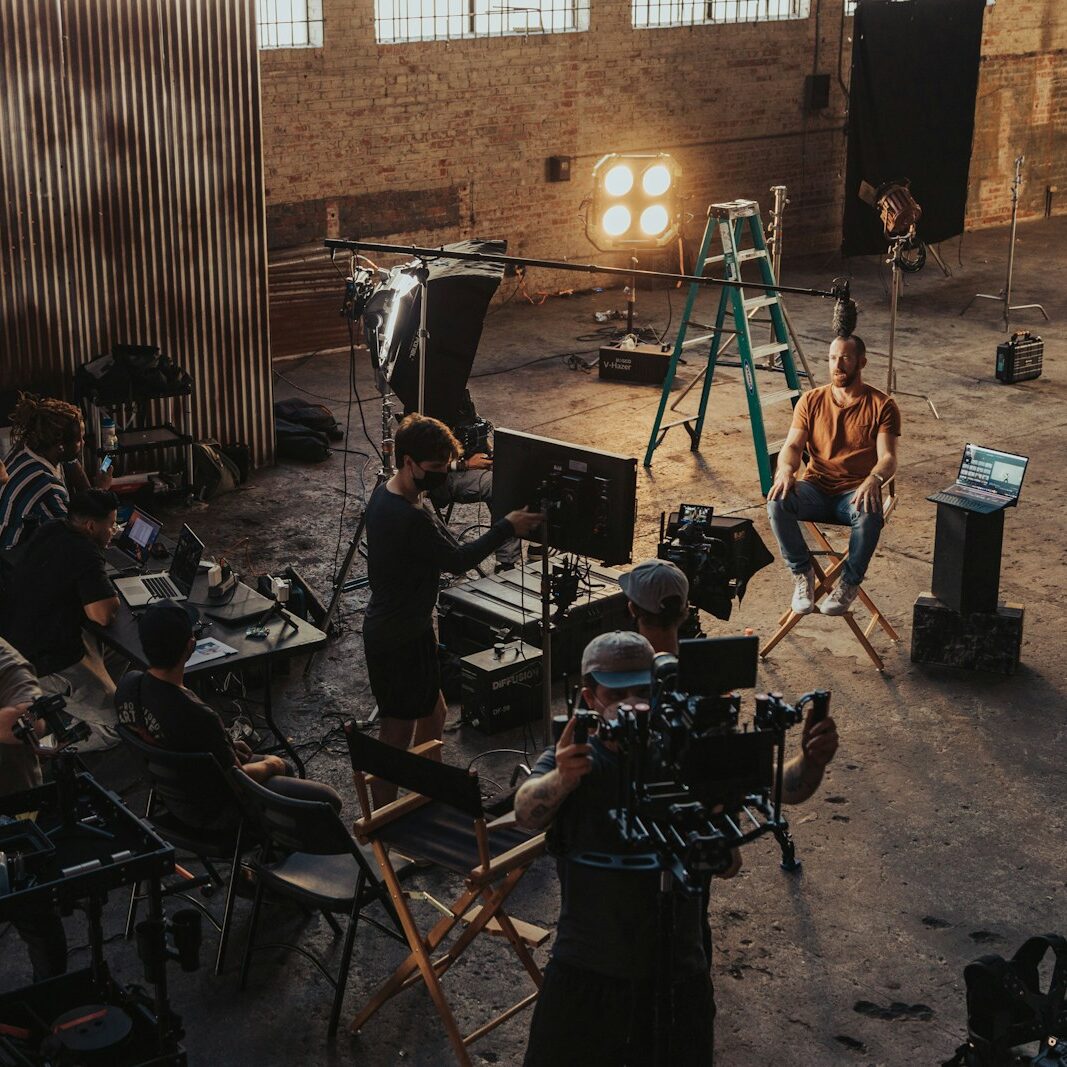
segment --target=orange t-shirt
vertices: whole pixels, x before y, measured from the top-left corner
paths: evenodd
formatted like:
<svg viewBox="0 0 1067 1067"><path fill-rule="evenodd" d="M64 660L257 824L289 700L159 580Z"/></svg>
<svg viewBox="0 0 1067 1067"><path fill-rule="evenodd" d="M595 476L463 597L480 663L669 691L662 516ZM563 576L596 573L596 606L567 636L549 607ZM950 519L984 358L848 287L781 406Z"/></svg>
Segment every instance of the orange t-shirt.
<svg viewBox="0 0 1067 1067"><path fill-rule="evenodd" d="M803 393L794 410L792 428L807 431L808 466L800 477L809 480L826 493L837 494L855 489L870 473L877 461L877 438L880 433L888 433L899 437L901 432L900 412L893 398L869 385L858 401L844 408L833 399L832 386L828 385Z"/></svg>

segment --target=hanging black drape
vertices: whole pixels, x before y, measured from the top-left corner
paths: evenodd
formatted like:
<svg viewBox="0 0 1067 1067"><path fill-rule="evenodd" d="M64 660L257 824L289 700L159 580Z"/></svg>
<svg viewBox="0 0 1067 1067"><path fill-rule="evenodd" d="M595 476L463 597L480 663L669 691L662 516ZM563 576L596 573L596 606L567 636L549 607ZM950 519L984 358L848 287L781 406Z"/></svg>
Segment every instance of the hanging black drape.
<svg viewBox="0 0 1067 1067"><path fill-rule="evenodd" d="M858 0L854 21L842 251L845 256L880 253L887 248L878 214L857 196L861 180L876 188L888 180L909 178L913 194L924 211L917 233L925 242L934 243L963 232L979 67L984 0Z"/></svg>

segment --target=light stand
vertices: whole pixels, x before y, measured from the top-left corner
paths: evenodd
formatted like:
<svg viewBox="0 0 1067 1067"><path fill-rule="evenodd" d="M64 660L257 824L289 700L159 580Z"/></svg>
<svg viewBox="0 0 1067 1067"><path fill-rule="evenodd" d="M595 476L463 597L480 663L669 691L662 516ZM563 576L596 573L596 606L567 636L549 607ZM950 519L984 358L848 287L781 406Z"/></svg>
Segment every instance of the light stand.
<svg viewBox="0 0 1067 1067"><path fill-rule="evenodd" d="M332 596L319 628L328 632L344 595L368 585L368 578L362 577L349 581L347 577L353 563L366 527L366 508L365 506L356 531L350 542L340 569L335 578ZM382 396L382 442L381 446L382 464L377 473L375 485L370 494L396 474L392 433L393 415L388 385L383 374L379 374L379 386ZM313 656L308 659L305 675L309 672Z"/></svg>
<svg viewBox="0 0 1067 1067"><path fill-rule="evenodd" d="M1019 305L1012 305L1011 300L1018 211L1018 192L1022 182L1021 171L1025 156L1021 155L1015 158L1015 170L1011 188L1012 203L1008 262L1005 287L996 295L977 293L960 312L960 316L966 313L977 299L993 300L1002 303L1003 307L1002 313L1005 329L1008 330L1010 313L1014 311L1038 308L1046 321L1051 321L1042 305L1035 303Z"/></svg>
<svg viewBox="0 0 1067 1067"><path fill-rule="evenodd" d="M898 391L896 387L896 370L894 362L895 344L899 296L902 284L902 271L900 265L900 258L906 248L913 240L913 232L891 239L887 262L891 269L891 278L890 325L886 392L891 395L898 392L902 395L920 398L926 401L936 419L940 420L940 415L930 396L926 394Z"/></svg>
<svg viewBox="0 0 1067 1067"><path fill-rule="evenodd" d="M542 538L541 604L542 658L541 662L542 680L542 712L545 746L551 745L553 712L552 701L552 631L551 608L551 568L549 560L549 544L550 512L553 505L552 501L545 499L541 503L544 520L541 526Z"/></svg>
<svg viewBox="0 0 1067 1067"><path fill-rule="evenodd" d="M636 295L636 273L631 273L627 299L627 316L626 335L633 335ZM638 264L637 256L632 256L630 261L635 272Z"/></svg>

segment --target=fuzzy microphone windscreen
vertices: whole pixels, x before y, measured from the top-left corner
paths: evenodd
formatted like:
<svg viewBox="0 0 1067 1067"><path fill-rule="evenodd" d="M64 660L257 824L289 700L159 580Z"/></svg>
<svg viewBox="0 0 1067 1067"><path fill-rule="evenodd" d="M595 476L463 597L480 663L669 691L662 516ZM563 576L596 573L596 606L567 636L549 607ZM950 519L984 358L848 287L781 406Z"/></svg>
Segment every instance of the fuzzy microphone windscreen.
<svg viewBox="0 0 1067 1067"><path fill-rule="evenodd" d="M844 291L835 302L832 321L833 329L836 337L848 337L852 335L857 325L858 316L856 303L850 298L846 287Z"/></svg>

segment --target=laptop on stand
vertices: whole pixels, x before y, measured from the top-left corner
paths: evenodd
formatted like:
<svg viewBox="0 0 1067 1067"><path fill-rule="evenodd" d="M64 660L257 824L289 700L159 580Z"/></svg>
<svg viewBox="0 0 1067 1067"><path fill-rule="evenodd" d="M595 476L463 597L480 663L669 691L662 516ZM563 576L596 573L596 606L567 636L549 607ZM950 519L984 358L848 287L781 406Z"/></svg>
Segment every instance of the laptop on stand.
<svg viewBox="0 0 1067 1067"><path fill-rule="evenodd" d="M956 482L942 491L928 496L927 500L982 514L989 514L1017 504L1029 458L972 444L966 444Z"/></svg>
<svg viewBox="0 0 1067 1067"><path fill-rule="evenodd" d="M187 525L184 524L173 554L169 571L165 573L118 579L113 583L131 608L141 607L157 600L185 601L189 596L198 569L204 546Z"/></svg>
<svg viewBox="0 0 1067 1067"><path fill-rule="evenodd" d="M131 513L121 533L105 551L105 559L108 565L118 571L144 570L150 558L151 550L157 540L163 524L140 508L135 508Z"/></svg>

